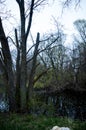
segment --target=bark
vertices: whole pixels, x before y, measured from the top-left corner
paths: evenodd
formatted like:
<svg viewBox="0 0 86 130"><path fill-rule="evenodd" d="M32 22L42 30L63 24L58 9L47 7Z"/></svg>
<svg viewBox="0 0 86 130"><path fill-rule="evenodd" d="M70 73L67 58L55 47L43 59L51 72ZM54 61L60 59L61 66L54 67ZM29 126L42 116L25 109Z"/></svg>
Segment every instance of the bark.
<svg viewBox="0 0 86 130"><path fill-rule="evenodd" d="M16 65L16 111L19 112L20 112L20 47L18 39L17 30L15 28L15 36L16 40L17 52Z"/></svg>
<svg viewBox="0 0 86 130"><path fill-rule="evenodd" d="M34 79L36 67L36 64L38 52L39 40L40 35L41 34L37 33L36 45L35 48L33 58L32 66L29 78L29 81L27 91L27 105L30 101L31 103L31 100L33 96L33 91ZM27 106L28 108L30 107L28 106ZM30 112L30 109L29 110Z"/></svg>
<svg viewBox="0 0 86 130"><path fill-rule="evenodd" d="M7 39L5 35L5 34L2 24L1 17L0 20L0 40L2 48L2 51L4 59L4 63L6 68L8 79L8 85L9 85L8 89L8 93L9 107L10 112L11 111L15 111L15 91L14 80L14 76L12 66L12 60L10 51Z"/></svg>
<svg viewBox="0 0 86 130"><path fill-rule="evenodd" d="M26 59L26 47L25 32L25 11L24 4L24 0L21 0L20 12L21 24L21 75L20 84L21 90L20 88L21 98L21 111L24 112L26 111L26 82L27 76L26 78L27 74L27 70Z"/></svg>
<svg viewBox="0 0 86 130"><path fill-rule="evenodd" d="M8 101L8 91L9 93L8 88L8 75L6 69L6 67L4 63L4 58L1 50L0 55L0 70L3 76L4 83L5 87L5 100Z"/></svg>

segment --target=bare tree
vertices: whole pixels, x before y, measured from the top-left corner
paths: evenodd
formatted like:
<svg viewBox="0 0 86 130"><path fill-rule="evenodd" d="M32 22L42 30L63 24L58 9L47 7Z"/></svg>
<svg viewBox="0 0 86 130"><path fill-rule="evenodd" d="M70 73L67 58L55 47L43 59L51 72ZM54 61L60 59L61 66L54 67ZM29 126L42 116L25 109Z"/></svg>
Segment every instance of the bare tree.
<svg viewBox="0 0 86 130"><path fill-rule="evenodd" d="M27 39L30 31L32 20L34 8L35 8L42 4L42 2L43 4L45 0L43 1L44 0L40 0L34 1L36 0L31 0L30 7L29 5L30 9L29 7L29 12L27 15L26 12L28 12L28 10L26 10L25 5L25 1L23 0L19 1L21 0L16 0L17 4L18 2L20 14L21 26L21 39L20 37L21 43L20 41L21 45L20 44L21 48L21 72L20 76L21 76L20 82L21 102L21 110L24 111L26 110L26 91L27 75L27 66L26 57L26 53ZM26 25L26 18L28 19L27 22L27 28Z"/></svg>
<svg viewBox="0 0 86 130"><path fill-rule="evenodd" d="M15 105L15 92L16 94L16 105L20 107L21 104L21 110L22 112L26 111L26 92L27 76L27 70L26 53L27 55L26 49L27 45L27 41L31 26L32 22L33 12L36 8L37 7L41 5L46 1L44 0L33 0L29 1L29 8L26 8L26 1L22 0L16 0L16 1L19 6L20 16L20 23L21 21L20 29L20 39L19 39L17 34L17 30L15 30L15 36L16 40L14 44L15 44L17 48L17 52L16 67L16 89L15 91L14 82L15 82L13 73L12 60L11 53L9 47L8 41L5 35L5 32L4 32L1 20L1 17L0 20L0 27L1 25L0 32L0 39L2 47L2 49L5 65L6 65L7 77L9 80L10 87L8 88L8 92L10 108L11 111L14 110L14 106L16 106L12 104L14 103ZM2 4L2 1L0 1L0 4ZM11 39L12 41L12 38ZM36 60L35 61L36 63Z"/></svg>

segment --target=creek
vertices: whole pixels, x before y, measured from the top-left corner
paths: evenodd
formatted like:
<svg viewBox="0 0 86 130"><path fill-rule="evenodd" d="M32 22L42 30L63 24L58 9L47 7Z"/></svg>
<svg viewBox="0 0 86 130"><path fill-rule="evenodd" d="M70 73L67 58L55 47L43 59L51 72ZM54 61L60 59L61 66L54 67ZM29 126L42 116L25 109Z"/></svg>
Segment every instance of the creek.
<svg viewBox="0 0 86 130"><path fill-rule="evenodd" d="M37 92L37 95L39 95L40 101L41 102L45 104L47 105L40 104L42 105L39 106L39 110L37 106L38 112L36 109L35 111L39 113L42 113L48 115L53 114L55 116L60 116L64 117L64 116L74 119L86 120L86 91L76 91L72 89L65 89L64 91L56 92L57 91L49 93L45 92L42 92L42 94L40 89L40 92ZM39 93L41 94L38 94Z"/></svg>

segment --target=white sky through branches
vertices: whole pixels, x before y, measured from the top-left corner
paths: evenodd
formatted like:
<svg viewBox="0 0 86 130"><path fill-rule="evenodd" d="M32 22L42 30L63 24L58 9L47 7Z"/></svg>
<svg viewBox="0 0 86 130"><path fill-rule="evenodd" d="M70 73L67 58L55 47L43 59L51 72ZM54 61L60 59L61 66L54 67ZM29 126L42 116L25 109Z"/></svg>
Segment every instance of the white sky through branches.
<svg viewBox="0 0 86 130"><path fill-rule="evenodd" d="M74 32L73 22L78 19L86 19L86 0L81 0L80 7L79 4L77 8L73 7L75 5L73 5L69 8L64 9L63 14L62 11L62 6L60 0L56 0L53 2L51 2L53 0L48 0L50 1L50 4L45 6L46 7L39 8L37 12L37 9L34 14L32 26L31 31L33 36L36 35L37 32L40 32L41 35L45 34L47 31L47 33L51 31L53 32L54 31L56 27L55 26L55 22L53 18L53 17L58 21L64 26L65 32L66 33L71 36ZM7 2L6 2L8 6L7 7L8 9L12 11L13 16L17 19L15 19L16 22L11 23L13 25L14 23L14 27L15 29L15 25L20 21L16 20L19 19L19 13L18 6L16 2L16 0L7 0ZM7 28L8 30L10 25L10 23L9 25Z"/></svg>

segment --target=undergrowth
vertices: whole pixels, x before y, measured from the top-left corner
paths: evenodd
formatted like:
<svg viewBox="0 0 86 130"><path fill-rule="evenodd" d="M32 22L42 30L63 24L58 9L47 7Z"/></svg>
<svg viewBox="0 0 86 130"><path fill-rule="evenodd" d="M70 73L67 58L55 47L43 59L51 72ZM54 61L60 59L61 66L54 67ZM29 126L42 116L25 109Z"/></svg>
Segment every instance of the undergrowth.
<svg viewBox="0 0 86 130"><path fill-rule="evenodd" d="M31 115L23 114L24 115L16 114L0 114L0 130L50 130L53 126L57 125L62 127L63 126L68 127L72 130L86 130L86 121L82 122L78 120L74 120L64 117L66 118L58 117L47 117L42 115L40 116Z"/></svg>

